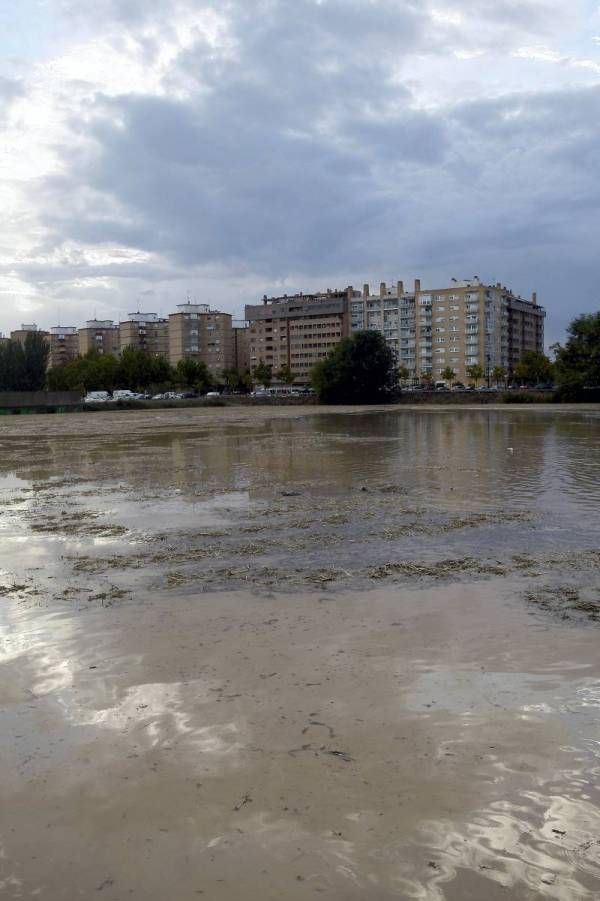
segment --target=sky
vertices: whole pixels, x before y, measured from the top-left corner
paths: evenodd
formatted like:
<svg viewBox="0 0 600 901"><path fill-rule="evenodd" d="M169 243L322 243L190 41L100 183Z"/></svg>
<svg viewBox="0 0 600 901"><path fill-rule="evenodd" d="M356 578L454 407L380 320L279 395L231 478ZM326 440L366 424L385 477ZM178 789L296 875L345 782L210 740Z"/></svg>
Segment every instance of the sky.
<svg viewBox="0 0 600 901"><path fill-rule="evenodd" d="M577 313L600 310L600 2L593 0L97 0L24 0L0 5L0 328L5 334L25 323L80 326L90 317L118 319L138 310L166 315L188 298L242 316L243 307L264 295L420 279L424 288L448 286L451 277L501 282L527 298L534 290L547 310L546 343L563 339L566 326Z"/></svg>

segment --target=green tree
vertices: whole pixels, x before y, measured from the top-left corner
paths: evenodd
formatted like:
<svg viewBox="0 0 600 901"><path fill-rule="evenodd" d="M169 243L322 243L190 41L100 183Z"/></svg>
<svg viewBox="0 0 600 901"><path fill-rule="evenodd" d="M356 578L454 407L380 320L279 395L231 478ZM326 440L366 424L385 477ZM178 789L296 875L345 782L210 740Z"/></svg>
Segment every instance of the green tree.
<svg viewBox="0 0 600 901"><path fill-rule="evenodd" d="M505 382L507 373L505 368L501 366L497 366L492 369L491 376L492 380L496 385Z"/></svg>
<svg viewBox="0 0 600 901"><path fill-rule="evenodd" d="M10 340L0 346L0 390L9 391L24 390L23 381L24 376L25 360L24 348L19 342Z"/></svg>
<svg viewBox="0 0 600 901"><path fill-rule="evenodd" d="M466 372L468 377L474 381L476 388L479 381L483 378L485 374L484 370L482 366L478 364L473 364L466 367Z"/></svg>
<svg viewBox="0 0 600 901"><path fill-rule="evenodd" d="M249 371L243 373L235 368L223 369L222 375L222 379L225 386L231 391L246 393L250 391L252 387L252 377Z"/></svg>
<svg viewBox="0 0 600 901"><path fill-rule="evenodd" d="M180 359L175 367L174 378L177 383L185 387L196 389L200 391L206 391L208 387L212 384L211 376L205 363L200 361L189 358Z"/></svg>
<svg viewBox="0 0 600 901"><path fill-rule="evenodd" d="M280 368L275 374L275 377L286 385L290 386L295 382L296 376L288 364L283 364Z"/></svg>
<svg viewBox="0 0 600 901"><path fill-rule="evenodd" d="M554 377L554 368L552 363L546 355L537 351L526 351L522 356L520 360L515 367L514 373L515 377L523 382L531 384L538 382L545 382L552 381Z"/></svg>
<svg viewBox="0 0 600 901"><path fill-rule="evenodd" d="M258 364L254 367L253 372L254 381L258 384L268 388L271 384L273 376L272 373L272 366L266 363L261 359Z"/></svg>
<svg viewBox="0 0 600 901"><path fill-rule="evenodd" d="M46 337L38 332L29 332L26 336L24 344L23 373L22 390L33 391L42 390L46 383L46 375L49 353L49 346Z"/></svg>
<svg viewBox="0 0 600 901"><path fill-rule="evenodd" d="M450 366L446 366L444 370L443 370L441 374L443 379L451 383L455 378L456 373Z"/></svg>
<svg viewBox="0 0 600 901"><path fill-rule="evenodd" d="M571 322L567 330L567 339L564 347L557 343L552 348L555 354L556 362L556 374L560 384L568 384L584 386L600 386L600 311L592 314L584 314L577 317Z"/></svg>
<svg viewBox="0 0 600 901"><path fill-rule="evenodd" d="M425 369L421 374L421 381L426 383L429 385L433 381L433 377L432 373L430 369Z"/></svg>
<svg viewBox="0 0 600 901"><path fill-rule="evenodd" d="M397 369L396 374L399 382L405 382L409 379L410 373L407 367L401 364Z"/></svg>
<svg viewBox="0 0 600 901"><path fill-rule="evenodd" d="M326 403L373 403L386 399L388 391L394 387L397 375L395 355L379 331L359 331L349 338L343 339L330 353L327 358L318 362L311 371L311 381L319 400Z"/></svg>

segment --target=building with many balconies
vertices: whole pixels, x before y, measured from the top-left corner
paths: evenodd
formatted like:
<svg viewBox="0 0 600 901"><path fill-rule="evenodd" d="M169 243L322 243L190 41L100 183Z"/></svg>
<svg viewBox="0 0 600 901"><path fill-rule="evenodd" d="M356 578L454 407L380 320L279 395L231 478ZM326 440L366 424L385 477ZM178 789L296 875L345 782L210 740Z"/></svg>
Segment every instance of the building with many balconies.
<svg viewBox="0 0 600 901"><path fill-rule="evenodd" d="M91 350L95 350L101 354L118 354L120 349L120 335L119 326L115 324L112 320L99 320L93 319L86 322L85 327L79 329L78 337L79 339L79 353L83 356Z"/></svg>

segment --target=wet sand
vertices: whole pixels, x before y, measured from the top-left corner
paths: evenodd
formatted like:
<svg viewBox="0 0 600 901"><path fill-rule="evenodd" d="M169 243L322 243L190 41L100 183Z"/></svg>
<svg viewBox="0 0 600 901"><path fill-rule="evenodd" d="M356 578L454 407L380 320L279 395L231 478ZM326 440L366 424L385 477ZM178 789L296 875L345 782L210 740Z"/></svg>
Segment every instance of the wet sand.
<svg viewBox="0 0 600 901"><path fill-rule="evenodd" d="M600 601L600 411L574 410L315 411L230 409L33 417L0 421L0 755L0 893L3 898L193 899L418 899L450 901L505 898L592 901L600 896L600 657L598 653Z"/></svg>

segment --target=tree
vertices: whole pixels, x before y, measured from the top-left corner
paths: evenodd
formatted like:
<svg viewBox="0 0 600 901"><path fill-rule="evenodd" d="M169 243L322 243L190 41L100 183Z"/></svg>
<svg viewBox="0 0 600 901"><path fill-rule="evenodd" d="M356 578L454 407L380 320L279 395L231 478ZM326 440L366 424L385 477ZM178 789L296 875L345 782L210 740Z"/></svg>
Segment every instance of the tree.
<svg viewBox="0 0 600 901"><path fill-rule="evenodd" d="M395 355L379 331L359 331L350 337L342 340L329 354L325 359L316 363L311 372L311 381L319 400L326 403L373 403L386 399L388 393L395 385L397 376Z"/></svg>
<svg viewBox="0 0 600 901"><path fill-rule="evenodd" d="M38 332L28 332L25 339L24 347L23 385L22 390L31 391L41 390L45 387L47 366L49 354L49 346L46 337Z"/></svg>
<svg viewBox="0 0 600 901"><path fill-rule="evenodd" d="M515 367L514 372L516 378L525 383L532 383L552 381L554 376L553 365L549 358L543 353L536 351L525 351L520 360Z"/></svg>
<svg viewBox="0 0 600 901"><path fill-rule="evenodd" d="M427 383L425 384L430 385L433 380L433 375L430 369L425 369L421 374L421 381Z"/></svg>
<svg viewBox="0 0 600 901"><path fill-rule="evenodd" d="M456 373L450 366L446 366L444 370L443 370L441 374L443 379L448 382L452 382L455 378Z"/></svg>
<svg viewBox="0 0 600 901"><path fill-rule="evenodd" d="M287 385L292 385L296 379L296 375L292 371L288 364L283 364L280 368L275 374L275 377L280 381Z"/></svg>
<svg viewBox="0 0 600 901"><path fill-rule="evenodd" d="M405 382L409 379L410 373L408 368L404 365L400 365L397 369L396 374L399 382Z"/></svg>
<svg viewBox="0 0 600 901"><path fill-rule="evenodd" d="M492 369L491 376L492 380L496 385L505 382L507 373L505 369L501 366L497 366Z"/></svg>
<svg viewBox="0 0 600 901"><path fill-rule="evenodd" d="M19 342L10 340L0 346L0 390L7 391L23 390L23 377L25 362L24 348Z"/></svg>
<svg viewBox="0 0 600 901"><path fill-rule="evenodd" d="M568 384L584 386L600 386L600 312L580 315L571 322L567 330L568 337L564 347L557 343L552 348L556 358L556 373L560 384Z"/></svg>
<svg viewBox="0 0 600 901"><path fill-rule="evenodd" d="M261 359L258 364L254 367L253 372L254 381L259 384L267 388L271 385L272 379L272 366L266 363Z"/></svg>
<svg viewBox="0 0 600 901"><path fill-rule="evenodd" d="M210 374L205 363L200 361L189 358L180 359L175 367L174 378L176 382L185 387L196 389L200 391L205 391L211 384L211 379Z"/></svg>
<svg viewBox="0 0 600 901"><path fill-rule="evenodd" d="M474 381L476 388L479 381L483 378L485 374L484 370L482 366L478 364L473 364L466 367L466 372L468 377Z"/></svg>

